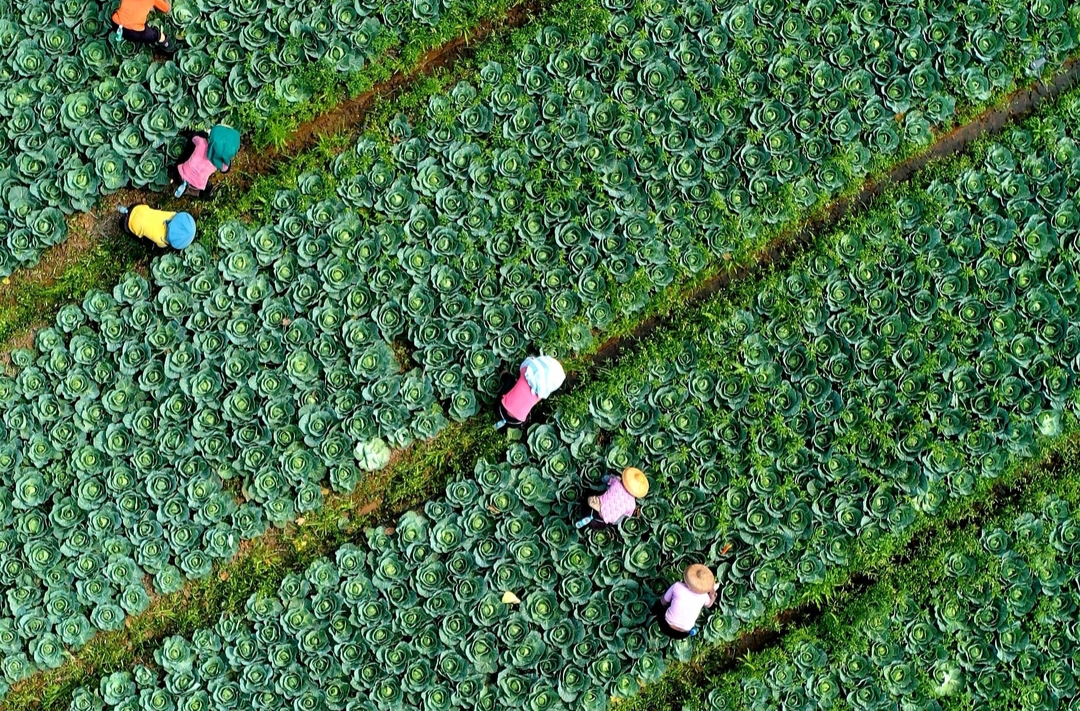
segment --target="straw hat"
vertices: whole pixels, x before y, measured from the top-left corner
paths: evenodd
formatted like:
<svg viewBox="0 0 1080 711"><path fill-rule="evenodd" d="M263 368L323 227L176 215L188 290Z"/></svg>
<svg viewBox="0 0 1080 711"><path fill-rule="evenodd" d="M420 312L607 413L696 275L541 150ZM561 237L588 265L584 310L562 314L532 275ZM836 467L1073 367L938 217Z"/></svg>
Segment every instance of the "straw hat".
<svg viewBox="0 0 1080 711"><path fill-rule="evenodd" d="M692 564L686 570L684 576L684 582L690 590L696 593L703 594L714 592L715 580L714 575L706 566L699 564Z"/></svg>
<svg viewBox="0 0 1080 711"><path fill-rule="evenodd" d="M642 498L647 495L649 488L649 483L644 473L639 469L632 467L628 467L623 470L621 477L622 484L626 491L636 498Z"/></svg>

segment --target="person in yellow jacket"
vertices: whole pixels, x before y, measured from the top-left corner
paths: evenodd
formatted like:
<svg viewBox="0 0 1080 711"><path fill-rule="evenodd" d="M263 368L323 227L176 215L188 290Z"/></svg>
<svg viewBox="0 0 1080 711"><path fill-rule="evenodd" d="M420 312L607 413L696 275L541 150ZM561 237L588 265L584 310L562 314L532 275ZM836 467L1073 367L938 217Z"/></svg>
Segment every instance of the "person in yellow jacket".
<svg viewBox="0 0 1080 711"><path fill-rule="evenodd" d="M118 8L111 17L112 26L118 37L137 44L150 44L168 54L174 53L177 48L176 43L168 39L162 31L145 23L152 8L167 13L172 9L169 0L121 0Z"/></svg>
<svg viewBox="0 0 1080 711"><path fill-rule="evenodd" d="M195 221L189 213L155 210L144 204L141 204L130 208L124 207L117 208L121 215L121 223L124 230L135 237L148 239L161 248L171 247L181 251L194 241L196 230Z"/></svg>

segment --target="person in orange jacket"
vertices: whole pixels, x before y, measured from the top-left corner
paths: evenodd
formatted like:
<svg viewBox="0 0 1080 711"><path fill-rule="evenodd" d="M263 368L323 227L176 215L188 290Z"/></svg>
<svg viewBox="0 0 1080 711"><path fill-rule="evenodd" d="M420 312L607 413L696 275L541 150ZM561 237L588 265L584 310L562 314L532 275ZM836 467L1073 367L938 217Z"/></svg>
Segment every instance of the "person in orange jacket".
<svg viewBox="0 0 1080 711"><path fill-rule="evenodd" d="M113 29L119 37L137 44L150 44L168 54L175 52L177 48L175 42L167 39L165 33L154 27L147 25L146 21L151 10L155 9L167 13L172 9L169 0L120 0L119 8L114 12L111 18Z"/></svg>

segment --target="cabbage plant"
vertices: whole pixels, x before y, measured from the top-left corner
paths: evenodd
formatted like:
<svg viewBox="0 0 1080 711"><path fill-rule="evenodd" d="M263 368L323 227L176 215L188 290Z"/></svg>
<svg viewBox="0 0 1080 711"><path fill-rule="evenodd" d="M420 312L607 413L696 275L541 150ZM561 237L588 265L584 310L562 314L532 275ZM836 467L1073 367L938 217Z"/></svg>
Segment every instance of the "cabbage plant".
<svg viewBox="0 0 1080 711"><path fill-rule="evenodd" d="M673 659L689 660L696 643L729 641L851 563L857 553L909 534L918 521L971 497L1076 415L1075 383L1080 334L1069 318L1077 303L1072 195L1080 188L1076 142L1080 121L1075 94L1064 98L1052 121L1038 116L962 161L925 177L848 221L795 264L740 296L717 299L572 395L555 401L554 414L450 482L444 493L390 527L369 529L362 540L282 580L276 595L252 597L242 615L223 617L211 632L211 652L196 652L195 666L223 658L208 686L234 685L246 705L273 704L312 697L335 698L347 684L368 708L603 708L656 679ZM793 662L768 667L768 680L749 676L735 685L749 708L774 708L776 698L869 706L922 693L994 696L1011 672L1040 682L1030 687L1057 700L1076 696L1065 658L1072 652L1060 614L1072 615L1069 568L1080 534L1070 509L1049 501L1042 516L1020 516L1013 534L987 531L977 556L965 549L940 557L941 592L916 605L902 595L888 598L887 623L861 628L843 654L796 644ZM716 607L701 618L697 640L671 642L652 623L650 607L687 563L713 561L720 584ZM583 494L600 488L602 475L640 462L648 470L652 486L637 515L608 530L581 532L570 524ZM318 464L299 443L320 433L309 401L304 426L287 425L270 435L285 455L247 485L272 518L304 503L277 493ZM191 672L163 670L134 691L123 678L79 693L76 709L177 687ZM111 625L118 613L107 586L130 579L138 563L118 552L96 587L95 624ZM162 481L157 519L180 518L189 500L216 490L201 478L181 496ZM419 374L399 372L370 380L368 396L413 397ZM36 392L48 361L18 354L24 386ZM91 449L76 460L87 481L105 477L106 460ZM187 664L187 641L175 638L161 648L159 664ZM34 426L30 407L12 410L5 423L11 431ZM37 603L33 591L7 595L23 615ZM146 300L139 284L115 294L137 304ZM24 485L27 501L42 498L45 479ZM86 482L79 493L85 502L99 501L101 488ZM34 565L47 565L57 555L45 548L33 554ZM1045 541L1054 552L1033 560L1034 540ZM42 346L63 343L56 330L39 335ZM190 535L182 523L167 534L174 542ZM66 312L64 322L78 331L79 315ZM397 414L371 411L376 423ZM88 528L108 525L97 513ZM296 326L312 335L315 323Z"/></svg>

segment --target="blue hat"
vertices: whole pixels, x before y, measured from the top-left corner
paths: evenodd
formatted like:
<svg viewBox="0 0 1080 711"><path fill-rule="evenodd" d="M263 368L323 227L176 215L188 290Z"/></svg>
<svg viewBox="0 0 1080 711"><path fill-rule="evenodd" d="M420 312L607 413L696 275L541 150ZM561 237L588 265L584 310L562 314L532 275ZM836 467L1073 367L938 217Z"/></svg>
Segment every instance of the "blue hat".
<svg viewBox="0 0 1080 711"><path fill-rule="evenodd" d="M185 212L179 212L174 215L174 217L166 222L166 235L168 243L174 248L180 250L189 246L195 237L196 229L195 221L189 213Z"/></svg>

